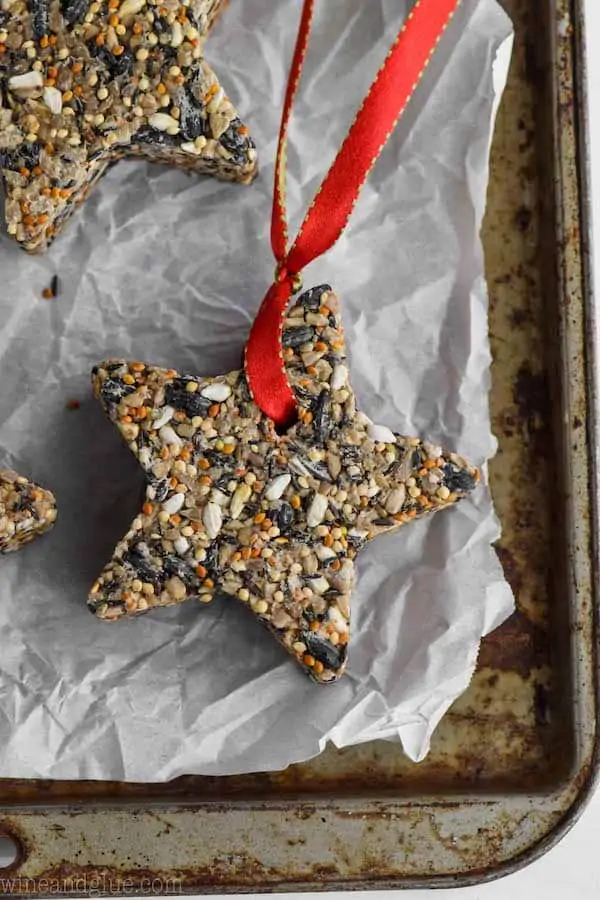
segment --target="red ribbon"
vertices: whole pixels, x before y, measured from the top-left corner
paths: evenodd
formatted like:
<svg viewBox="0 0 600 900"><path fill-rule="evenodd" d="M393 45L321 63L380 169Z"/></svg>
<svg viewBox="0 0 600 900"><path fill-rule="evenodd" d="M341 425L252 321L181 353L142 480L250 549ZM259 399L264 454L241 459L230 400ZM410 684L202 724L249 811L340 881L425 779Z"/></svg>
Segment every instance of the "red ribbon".
<svg viewBox="0 0 600 900"><path fill-rule="evenodd" d="M295 240L288 252L286 200L286 151L288 126L304 63L314 10L314 0L305 0L284 103L276 161L271 229L271 244L277 264L276 279L265 296L251 330L245 353L245 368L250 389L257 406L279 426L284 426L295 418L297 403L286 373L282 350L283 321L289 301L300 281L299 275L306 265L325 252L336 242L345 228L367 177L419 83L441 37L462 0L417 0L368 93L327 175L313 201Z"/></svg>

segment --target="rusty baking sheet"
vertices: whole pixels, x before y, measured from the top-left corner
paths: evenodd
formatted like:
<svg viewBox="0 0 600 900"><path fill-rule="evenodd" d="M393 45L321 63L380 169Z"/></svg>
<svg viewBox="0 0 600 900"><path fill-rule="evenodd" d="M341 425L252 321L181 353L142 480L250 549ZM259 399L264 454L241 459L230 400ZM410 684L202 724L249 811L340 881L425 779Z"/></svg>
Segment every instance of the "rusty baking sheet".
<svg viewBox="0 0 600 900"><path fill-rule="evenodd" d="M0 891L9 894L207 892L460 885L497 877L533 860L555 843L576 819L591 791L597 774L597 550L597 429L593 300L590 288L585 133L582 0L504 0L517 34L509 85L499 115L493 151L491 188L484 235L491 300L491 330L494 359L491 405L501 451L491 467L492 487L504 530L499 552L519 605L515 615L483 643L474 682L438 727L429 757L418 767L405 759L397 746L381 742L341 751L329 750L313 762L279 773L228 778L186 777L164 786L86 782L1 781L0 830L15 837L20 852L14 865L0 873Z"/></svg>

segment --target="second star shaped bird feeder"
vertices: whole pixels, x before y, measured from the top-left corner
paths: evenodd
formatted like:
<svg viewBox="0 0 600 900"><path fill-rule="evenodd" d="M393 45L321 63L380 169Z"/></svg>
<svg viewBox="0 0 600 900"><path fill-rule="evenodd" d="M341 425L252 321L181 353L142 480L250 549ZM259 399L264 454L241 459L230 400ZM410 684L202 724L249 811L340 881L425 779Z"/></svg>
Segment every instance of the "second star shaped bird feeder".
<svg viewBox="0 0 600 900"><path fill-rule="evenodd" d="M8 231L28 252L43 252L107 168L122 157L140 157L227 180L249 183L257 172L256 150L247 130L203 54L203 44L224 2L220 0L194 0L188 4L175 0L6 0L0 7L0 170L6 193L5 213Z"/></svg>
<svg viewBox="0 0 600 900"><path fill-rule="evenodd" d="M476 469L462 458L420 438L403 436L373 422L358 410L349 377L338 297L328 284L303 292L289 308L305 266L335 243L344 228L368 172L411 95L460 0L422 0L414 8L369 93L290 250L287 245L285 199L285 147L288 122L304 59L314 0L305 0L283 115L276 169L271 239L278 273L259 310L246 348L244 368L221 377L205 379L141 363L110 359L93 370L95 392L144 469L148 480L144 505L91 591L88 601L91 610L104 621L114 621L191 599L209 603L218 593L233 596L243 603L318 683L331 683L343 675L347 660L356 555L369 541L464 498L480 479Z"/></svg>

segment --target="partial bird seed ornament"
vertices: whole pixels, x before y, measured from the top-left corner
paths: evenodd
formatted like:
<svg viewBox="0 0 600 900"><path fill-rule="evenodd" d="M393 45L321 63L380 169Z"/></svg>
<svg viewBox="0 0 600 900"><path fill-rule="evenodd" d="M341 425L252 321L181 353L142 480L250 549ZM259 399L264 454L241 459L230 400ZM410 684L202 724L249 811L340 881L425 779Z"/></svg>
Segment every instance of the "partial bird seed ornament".
<svg viewBox="0 0 600 900"><path fill-rule="evenodd" d="M56 502L52 494L12 470L0 469L0 553L7 553L18 550L38 536L49 530L53 525L57 516Z"/></svg>
<svg viewBox="0 0 600 900"><path fill-rule="evenodd" d="M200 378L136 362L110 359L94 369L94 391L143 467L148 480L145 504L90 592L87 604L103 621L114 621L194 598L207 603L218 594L232 595L242 602L317 683L331 683L346 670L356 554L371 540L464 498L480 480L478 470L456 454L417 438L397 434L359 412L349 378L338 298L328 284L305 291L288 310L291 296L300 289L300 270L335 243L344 228L367 175L409 99L460 0L420 0L410 14L367 97L289 252L287 248L285 197L285 149L288 123L304 59L315 0L305 0L283 112L276 166L271 238L277 265L276 279L263 301L246 346L244 369L218 378Z"/></svg>
<svg viewBox="0 0 600 900"><path fill-rule="evenodd" d="M231 181L249 184L258 171L255 144L204 56L203 46L212 25L224 4L224 0L165 0L159 4L149 0L0 0L0 170L6 193L5 214L8 232L29 252L44 251L107 168L122 157L138 157Z"/></svg>

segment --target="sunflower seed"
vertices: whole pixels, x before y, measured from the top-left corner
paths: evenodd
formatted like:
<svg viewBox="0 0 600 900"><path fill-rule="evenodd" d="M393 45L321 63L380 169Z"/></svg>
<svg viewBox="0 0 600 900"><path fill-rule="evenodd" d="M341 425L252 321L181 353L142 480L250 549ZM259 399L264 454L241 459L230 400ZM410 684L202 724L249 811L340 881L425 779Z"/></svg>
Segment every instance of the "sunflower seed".
<svg viewBox="0 0 600 900"><path fill-rule="evenodd" d="M159 436L163 443L177 447L182 447L182 441L170 425L163 425L159 431Z"/></svg>
<svg viewBox="0 0 600 900"><path fill-rule="evenodd" d="M269 501L280 499L286 489L291 481L291 475L288 473L287 473L274 477L269 483L265 491L265 498Z"/></svg>
<svg viewBox="0 0 600 900"><path fill-rule="evenodd" d="M315 552L319 560L323 562L336 558L336 554L331 548L321 545L316 548Z"/></svg>
<svg viewBox="0 0 600 900"><path fill-rule="evenodd" d="M372 441L379 443L386 443L393 444L397 443L397 439L395 435L387 426L370 423L367 428L367 432Z"/></svg>
<svg viewBox="0 0 600 900"><path fill-rule="evenodd" d="M43 100L46 105L55 116L61 113L63 104L62 101L62 94L58 89L52 86L45 86L43 93Z"/></svg>
<svg viewBox="0 0 600 900"><path fill-rule="evenodd" d="M347 383L348 377L348 370L346 366L342 364L336 364L333 370L333 374L331 380L331 390L339 390Z"/></svg>
<svg viewBox="0 0 600 900"><path fill-rule="evenodd" d="M242 482L236 489L231 499L229 514L232 519L237 519L240 515L245 505L252 494L252 490L250 486Z"/></svg>
<svg viewBox="0 0 600 900"><path fill-rule="evenodd" d="M327 464L329 473L334 482L338 477L341 471L341 462L340 457L336 454L331 453L328 455Z"/></svg>
<svg viewBox="0 0 600 900"><path fill-rule="evenodd" d="M404 484L400 484L388 494L384 505L386 511L392 515L397 514L401 510L405 500L406 494L406 489Z"/></svg>
<svg viewBox="0 0 600 900"><path fill-rule="evenodd" d="M310 585L311 589L318 594L325 594L329 590L330 586L328 581L323 577L321 576L311 580Z"/></svg>
<svg viewBox="0 0 600 900"><path fill-rule="evenodd" d="M166 132L170 134L177 134L180 130L178 120L171 116L165 113L154 113L148 120L150 126L162 132Z"/></svg>
<svg viewBox="0 0 600 900"><path fill-rule="evenodd" d="M313 528L319 525L324 519L328 506L328 500L324 495L316 493L314 496L308 509L307 516L307 524L309 528Z"/></svg>
<svg viewBox="0 0 600 900"><path fill-rule="evenodd" d="M204 508L203 517L203 523L210 538L214 540L220 532L223 521L221 507L215 503L209 501Z"/></svg>
<svg viewBox="0 0 600 900"><path fill-rule="evenodd" d="M348 630L348 623L337 606L330 606L328 612L328 617L336 631L340 634L345 634Z"/></svg>
<svg viewBox="0 0 600 900"><path fill-rule="evenodd" d="M174 408L166 404L159 412L158 418L153 421L152 426L155 430L159 430L170 422L175 412Z"/></svg>
<svg viewBox="0 0 600 900"><path fill-rule="evenodd" d="M186 553L190 546L188 540L184 537L180 536L175 540L173 545L175 550L178 554L182 556Z"/></svg>
<svg viewBox="0 0 600 900"><path fill-rule="evenodd" d="M220 382L213 382L200 391L202 396L215 402L223 402L228 399L231 394L231 388L227 384Z"/></svg>
<svg viewBox="0 0 600 900"><path fill-rule="evenodd" d="M214 488L210 494L210 501L216 504L220 507L223 508L229 505L230 499L229 495L223 491L218 488Z"/></svg>
<svg viewBox="0 0 600 900"><path fill-rule="evenodd" d="M8 87L14 91L39 88L43 87L44 81L42 73L36 70L9 77L8 82Z"/></svg>
<svg viewBox="0 0 600 900"><path fill-rule="evenodd" d="M162 503L162 509L170 515L176 514L183 507L185 500L185 495L180 493L175 493Z"/></svg>

